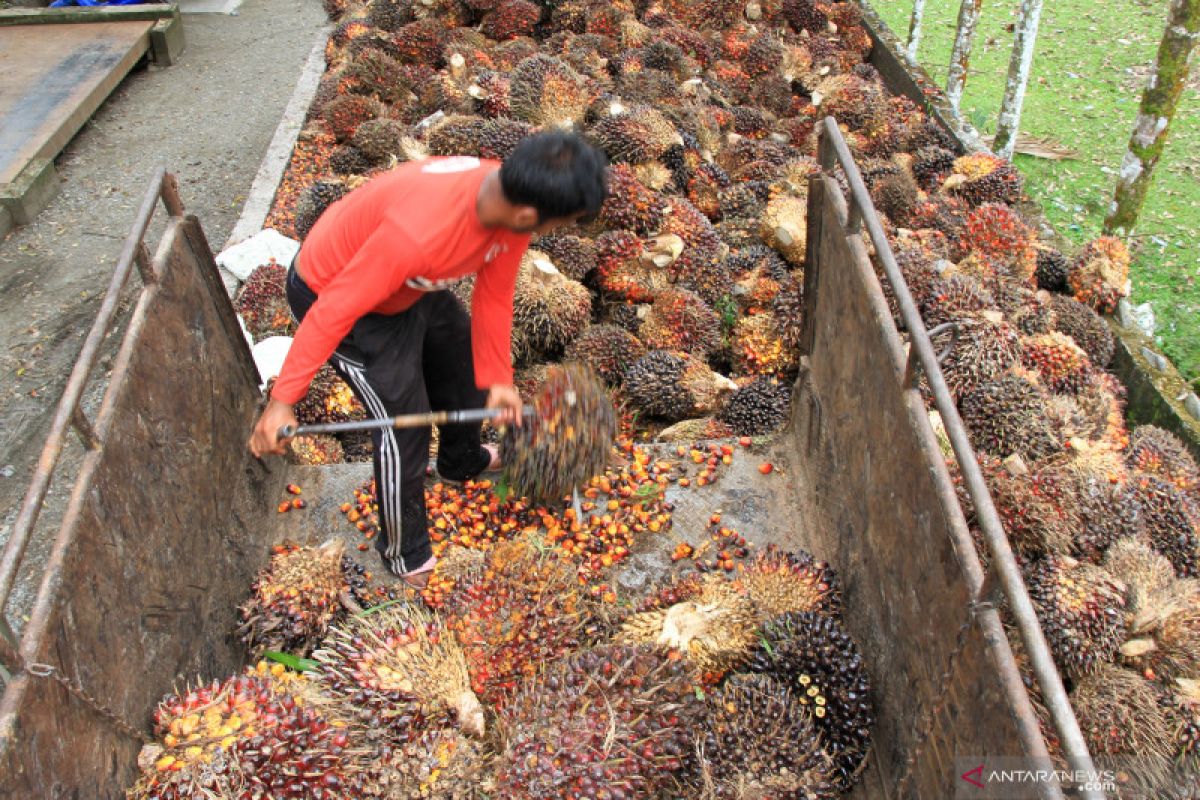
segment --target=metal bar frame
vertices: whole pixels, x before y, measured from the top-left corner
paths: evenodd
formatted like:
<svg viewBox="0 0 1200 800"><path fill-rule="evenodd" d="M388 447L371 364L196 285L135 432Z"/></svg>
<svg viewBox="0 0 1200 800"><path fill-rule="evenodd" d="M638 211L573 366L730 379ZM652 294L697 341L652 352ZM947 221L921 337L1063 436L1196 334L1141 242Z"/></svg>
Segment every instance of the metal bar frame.
<svg viewBox="0 0 1200 800"><path fill-rule="evenodd" d="M126 240L93 324L84 342L58 404L44 445L8 540L0 557L0 664L11 674L24 670L25 663L20 651L21 644L7 623L8 602L25 555L28 543L39 518L69 431L75 429L86 450L94 451L103 447L107 425L94 425L81 408L82 397L100 355L101 348L115 321L122 293L136 264L143 281L141 293L156 284L158 277L143 240L160 199L171 218L182 218L184 211L175 177L160 166L151 180L132 229ZM39 595L30 619L42 617L46 610L39 607L47 602L46 595Z"/></svg>
<svg viewBox="0 0 1200 800"><path fill-rule="evenodd" d="M893 254L868 191L834 117L826 117L820 122L818 160L826 173L840 165L850 187L847 231L853 233L865 226L879 264L890 283L900 315L908 331L911 349L905 375L905 390L916 390L917 364L924 373L976 510L976 517L991 556L993 580L983 580L981 576L969 581L973 604L989 610L979 621L989 639L1005 636L998 615L989 602L997 584L1003 590L1028 655L1032 671L1042 691L1047 708L1071 768L1090 776L1097 773L1035 612L1022 575L980 469L966 431L940 369L939 358ZM1031 755L1046 750L1039 731L1026 729L1021 732ZM1093 800L1104 798L1103 791L1084 789L1079 796ZM1005 684L1015 689L1020 683L1019 675L1002 675ZM979 574L977 557L975 569L966 572Z"/></svg>

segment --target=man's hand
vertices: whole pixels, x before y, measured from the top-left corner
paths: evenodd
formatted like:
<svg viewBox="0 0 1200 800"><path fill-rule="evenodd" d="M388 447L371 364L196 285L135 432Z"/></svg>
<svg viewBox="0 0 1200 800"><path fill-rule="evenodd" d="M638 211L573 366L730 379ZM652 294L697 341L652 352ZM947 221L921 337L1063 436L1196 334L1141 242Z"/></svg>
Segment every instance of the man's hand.
<svg viewBox="0 0 1200 800"><path fill-rule="evenodd" d="M297 426L298 422L291 405L271 399L254 427L248 446L253 454L260 458L265 454L283 455L286 451L285 446L286 440L278 439L277 435L280 428L286 425Z"/></svg>
<svg viewBox="0 0 1200 800"><path fill-rule="evenodd" d="M519 428L523 425L523 406L521 397L515 386L508 384L494 384L490 388L486 404L487 408L503 409L502 415L495 420L495 424L513 424Z"/></svg>

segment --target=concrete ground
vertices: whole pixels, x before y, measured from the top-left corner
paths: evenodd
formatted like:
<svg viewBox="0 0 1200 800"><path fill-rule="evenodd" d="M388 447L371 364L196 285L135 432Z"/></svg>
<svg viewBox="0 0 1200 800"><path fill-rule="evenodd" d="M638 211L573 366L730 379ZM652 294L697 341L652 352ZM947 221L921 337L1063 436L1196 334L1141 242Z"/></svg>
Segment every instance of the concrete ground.
<svg viewBox="0 0 1200 800"><path fill-rule="evenodd" d="M54 408L108 283L151 176L160 164L178 176L183 203L200 219L214 252L221 249L239 218L260 165L326 20L319 0L224 0L220 4L185 0L183 17L187 48L176 64L167 68L141 66L132 71L56 160L61 191L33 223L10 233L0 244L0 540L5 540L46 435ZM70 488L65 478L57 481L48 509ZM110 337L110 349L119 342L120 331ZM106 364L102 358L97 371L101 378ZM185 13L195 9L228 13ZM154 228L148 242L153 252Z"/></svg>

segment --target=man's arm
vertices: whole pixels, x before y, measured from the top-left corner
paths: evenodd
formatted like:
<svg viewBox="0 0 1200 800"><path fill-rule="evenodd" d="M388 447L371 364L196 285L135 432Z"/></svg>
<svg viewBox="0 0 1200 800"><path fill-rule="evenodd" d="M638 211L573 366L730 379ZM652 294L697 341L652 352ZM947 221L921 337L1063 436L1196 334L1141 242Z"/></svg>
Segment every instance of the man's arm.
<svg viewBox="0 0 1200 800"><path fill-rule="evenodd" d="M328 359L359 318L370 312L380 301L398 291L408 277L419 272L418 264L407 263L415 253L415 248L405 246L393 231L380 230L370 237L341 272L322 291L301 322L271 393L271 398L255 426L249 444L251 451L260 458L265 453L281 454L285 453L284 442L277 439L277 432L281 426L297 424L293 409L295 403L303 398L315 374Z"/></svg>
<svg viewBox="0 0 1200 800"><path fill-rule="evenodd" d="M487 407L505 409L506 413L500 419L500 423L522 425L521 399L513 384L513 373L511 359L511 336L514 290L520 263L527 245L510 245L509 249L479 271L472 297L472 347L476 386L489 391Z"/></svg>

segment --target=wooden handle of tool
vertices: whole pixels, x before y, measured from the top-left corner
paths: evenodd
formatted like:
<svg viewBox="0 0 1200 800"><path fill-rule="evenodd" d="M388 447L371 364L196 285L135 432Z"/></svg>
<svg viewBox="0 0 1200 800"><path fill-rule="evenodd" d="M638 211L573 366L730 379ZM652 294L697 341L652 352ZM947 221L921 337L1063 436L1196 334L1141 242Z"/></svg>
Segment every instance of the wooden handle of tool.
<svg viewBox="0 0 1200 800"><path fill-rule="evenodd" d="M292 426L282 426L277 432L277 437L282 440L298 435L322 433L337 433L392 428L403 429L407 428L428 427L434 425L475 423L497 418L503 413L502 409L485 408L475 409L430 412L400 415L394 417L345 422ZM534 412L533 406L525 406L522 413L526 416L531 416Z"/></svg>

